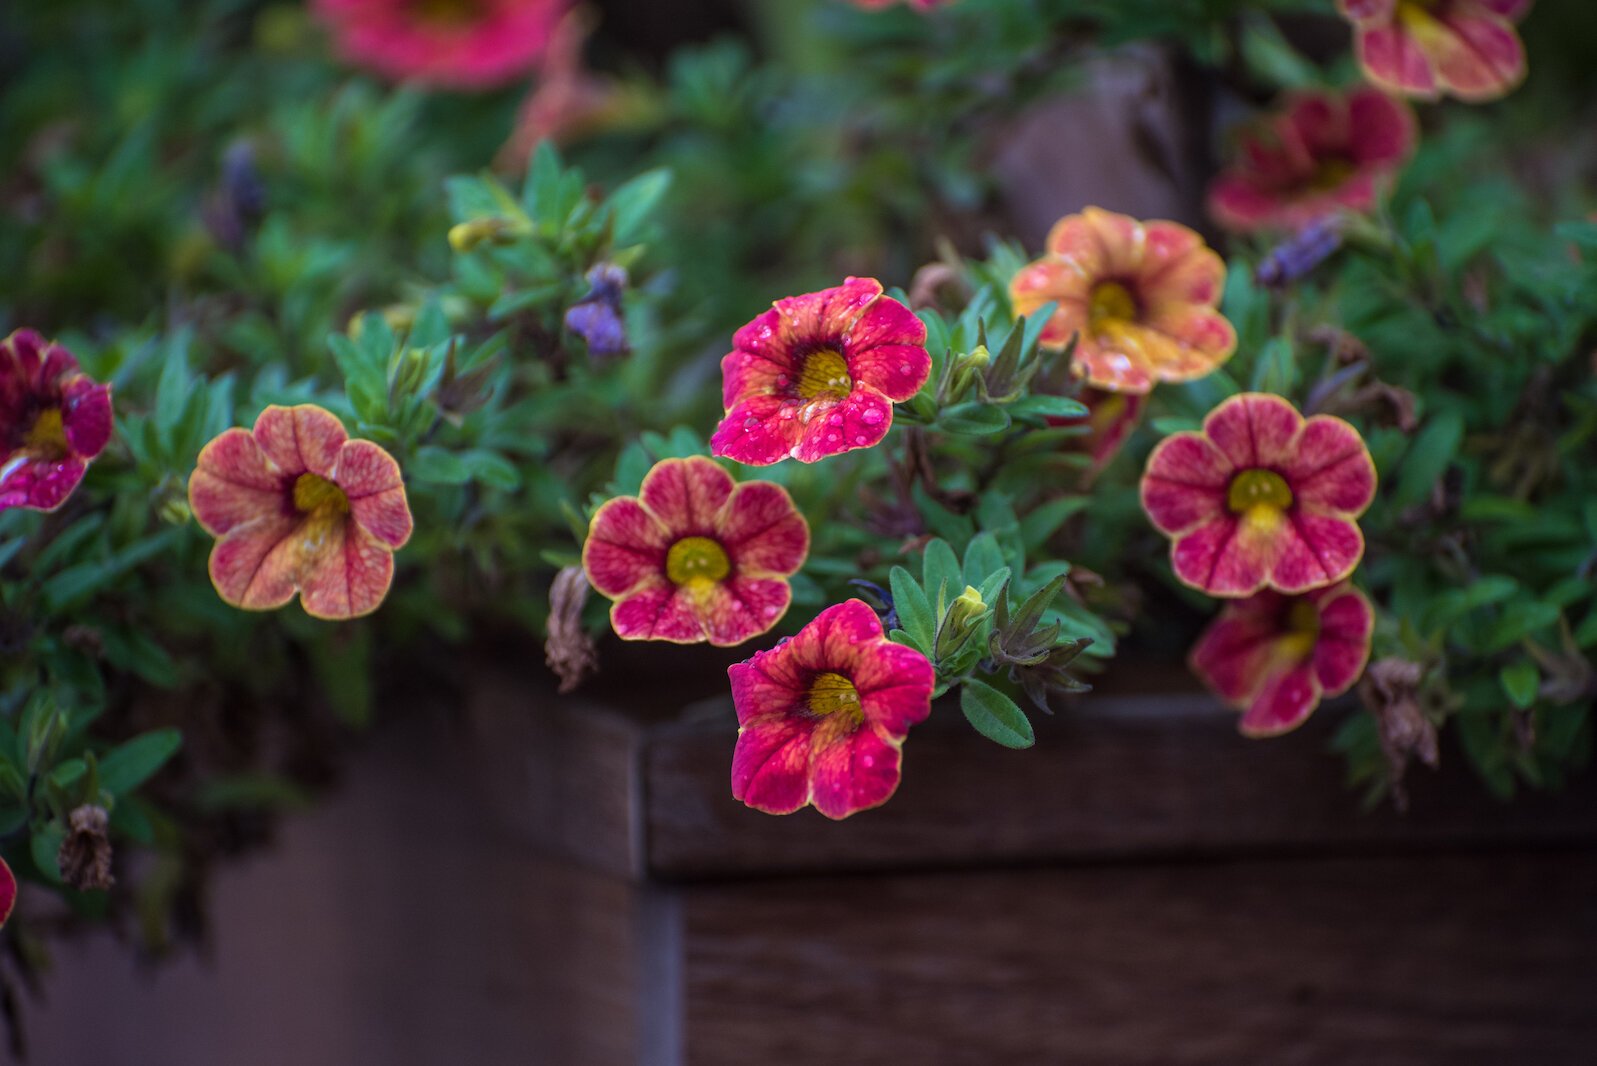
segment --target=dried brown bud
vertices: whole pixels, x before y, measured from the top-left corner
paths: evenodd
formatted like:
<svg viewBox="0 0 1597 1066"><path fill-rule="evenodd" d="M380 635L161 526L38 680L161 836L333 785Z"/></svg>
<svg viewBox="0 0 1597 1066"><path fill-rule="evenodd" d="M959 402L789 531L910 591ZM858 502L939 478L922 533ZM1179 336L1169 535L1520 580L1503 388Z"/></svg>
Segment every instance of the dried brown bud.
<svg viewBox="0 0 1597 1066"><path fill-rule="evenodd" d="M916 309L942 306L938 295L945 289L957 289L962 287L960 273L955 265L939 260L922 265L916 272L908 294L911 306Z"/></svg>
<svg viewBox="0 0 1597 1066"><path fill-rule="evenodd" d="M582 628L581 615L591 588L581 567L565 567L556 576L550 589L550 609L545 646L546 662L560 679L559 692L563 694L573 691L598 669L597 649L593 641Z"/></svg>
<svg viewBox="0 0 1597 1066"><path fill-rule="evenodd" d="M1402 782L1409 762L1413 757L1434 768L1439 762L1437 728L1421 705L1419 688L1425 671L1421 664L1390 656L1370 664L1359 687L1359 695L1376 720L1381 744L1388 763L1388 778L1395 806L1400 810L1407 810L1407 794Z"/></svg>
<svg viewBox="0 0 1597 1066"><path fill-rule="evenodd" d="M74 889L81 891L109 889L114 883L111 873L112 849L107 833L108 815L104 808L94 805L81 805L69 814L69 831L59 850L57 858L63 880Z"/></svg>

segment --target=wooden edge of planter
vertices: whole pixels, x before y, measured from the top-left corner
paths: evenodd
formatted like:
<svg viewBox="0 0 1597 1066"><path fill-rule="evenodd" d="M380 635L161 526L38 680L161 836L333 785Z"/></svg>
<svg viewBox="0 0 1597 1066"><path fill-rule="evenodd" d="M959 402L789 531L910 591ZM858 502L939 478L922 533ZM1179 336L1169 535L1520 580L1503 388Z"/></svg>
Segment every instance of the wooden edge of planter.
<svg viewBox="0 0 1597 1066"><path fill-rule="evenodd" d="M1499 846L1563 846L1597 843L1597 774L1581 774L1562 793L1523 792L1508 804L1492 798L1456 752L1446 752L1440 773L1418 766L1410 771L1411 812L1361 811L1360 796L1344 782L1344 761L1328 744L1348 706L1323 707L1302 730L1271 740L1247 740L1235 731L1235 715L1204 694L1103 695L1039 722L1035 749L1007 750L974 735L951 705L942 705L905 742L902 786L887 806L834 823L809 809L782 818L751 811L730 797L729 766L737 730L730 706L684 721L650 726L581 700L546 700L537 687L489 676L480 687L473 719L492 759L514 767L502 802L536 841L586 864L630 877L683 879L1026 863L1344 853Z"/></svg>

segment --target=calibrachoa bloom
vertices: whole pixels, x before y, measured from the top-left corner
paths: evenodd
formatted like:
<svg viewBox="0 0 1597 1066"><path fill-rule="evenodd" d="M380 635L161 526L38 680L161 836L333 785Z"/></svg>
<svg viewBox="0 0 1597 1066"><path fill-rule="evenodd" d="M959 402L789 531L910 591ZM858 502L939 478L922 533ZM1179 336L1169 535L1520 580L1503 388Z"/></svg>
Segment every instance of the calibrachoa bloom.
<svg viewBox="0 0 1597 1066"><path fill-rule="evenodd" d="M787 610L792 592L786 579L800 568L808 552L809 528L783 487L759 480L738 484L720 465L704 457L661 460L645 477L638 497L618 497L603 504L593 516L583 552L583 566L593 587L615 601L611 613L612 628L622 639L735 645L772 628Z"/></svg>
<svg viewBox="0 0 1597 1066"><path fill-rule="evenodd" d="M64 347L44 340L38 333L26 329L14 332L0 344L0 512L13 507L50 511L62 505L81 481L91 461L103 450L112 432L111 386L94 382L81 372L75 359Z"/></svg>
<svg viewBox="0 0 1597 1066"><path fill-rule="evenodd" d="M304 611L319 618L345 619L370 613L383 601L393 578L393 552L406 543L413 528L399 467L389 454L371 441L349 440L338 418L314 404L291 407L269 406L259 415L252 430L231 428L204 446L188 485L193 514L204 529L218 538L208 562L213 583L224 602L252 611L280 607L299 593Z"/></svg>
<svg viewBox="0 0 1597 1066"><path fill-rule="evenodd" d="M1212 183L1208 198L1210 214L1225 228L1242 231L1265 229L1295 230L1337 210L1367 211L1374 206L1378 192L1392 179L1413 149L1416 133L1414 118L1407 105L1367 86L1345 95L1309 94L1298 96L1241 143L1241 159Z"/></svg>
<svg viewBox="0 0 1597 1066"><path fill-rule="evenodd" d="M1142 505L1156 528L1172 537L1172 565L1179 580L1216 597L1244 597L1266 588L1295 594L1346 579L1362 557L1364 542L1356 520L1372 502L1376 486L1376 470L1360 435L1350 424L1334 416L1316 415L1306 421L1288 401L1270 394L1249 393L1231 397L1207 415L1201 432L1173 433L1152 452L1141 485Z"/></svg>
<svg viewBox="0 0 1597 1066"><path fill-rule="evenodd" d="M929 660L917 650L887 641L875 611L858 599L828 607L791 639L728 669L740 730L733 758L731 781L734 797L763 812L785 815L811 803L826 817L837 819L885 803L897 789L901 773L901 746L909 727L927 718L936 674Z"/></svg>
<svg viewBox="0 0 1597 1066"><path fill-rule="evenodd" d="M733 351L722 359L725 416L710 440L712 453L752 465L768 465L790 456L804 463L878 443L885 436L892 422L892 404L912 398L931 372L924 325L905 305L885 296L878 280L849 277L842 286L782 300L736 333Z"/></svg>
<svg viewBox="0 0 1597 1066"><path fill-rule="evenodd" d="M1050 424L1058 426L1085 425L1089 432L1071 442L1073 449L1084 452L1090 457L1089 480L1110 463L1139 423L1147 401L1144 395L1110 392L1086 386L1077 397L1088 409L1087 415L1077 419L1050 418Z"/></svg>
<svg viewBox="0 0 1597 1066"><path fill-rule="evenodd" d="M1017 273L1009 286L1016 314L1029 315L1051 301L1058 305L1042 334L1041 344L1060 349L1079 334L1073 369L1095 387L1115 392L1146 393L1158 382L1180 382L1205 376L1226 361L1236 347L1235 330L1216 310L1224 287L1225 264L1194 230L1169 221L1140 222L1128 216L1091 207L1060 220L1049 235L1046 254Z"/></svg>
<svg viewBox="0 0 1597 1066"><path fill-rule="evenodd" d="M532 70L544 53L567 6L567 0L312 0L312 11L332 32L339 55L345 60L394 79L462 89L483 89L505 84Z"/></svg>
<svg viewBox="0 0 1597 1066"><path fill-rule="evenodd" d="M1349 584L1343 583L1299 596L1285 596L1271 591L1228 604L1202 636L1190 655L1191 668L1212 690L1244 712L1238 727L1247 736L1268 736L1286 732L1301 724L1326 696L1342 695L1358 681L1370 654L1374 612L1367 598Z"/></svg>
<svg viewBox="0 0 1597 1066"><path fill-rule="evenodd" d="M1342 13L1354 23L1358 59L1367 77L1382 88L1433 101L1448 93L1467 101L1485 101L1503 96L1523 79L1526 67L1525 54L1514 24L1529 10L1532 0L1337 0Z"/></svg>

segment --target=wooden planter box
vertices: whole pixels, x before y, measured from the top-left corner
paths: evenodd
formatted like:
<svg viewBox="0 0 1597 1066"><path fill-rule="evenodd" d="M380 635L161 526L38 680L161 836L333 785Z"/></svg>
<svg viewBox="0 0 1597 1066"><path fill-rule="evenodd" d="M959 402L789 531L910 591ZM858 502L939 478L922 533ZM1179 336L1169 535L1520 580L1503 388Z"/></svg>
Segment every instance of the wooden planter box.
<svg viewBox="0 0 1597 1066"><path fill-rule="evenodd" d="M1587 774L1564 794L1494 802L1455 757L1442 774L1415 771L1412 814L1361 813L1326 742L1341 712L1327 707L1299 733L1266 743L1240 739L1231 714L1191 692L1094 696L1040 727L1035 750L1012 753L980 739L947 707L909 737L902 788L887 807L835 824L810 811L772 819L732 801L727 777L736 729L729 704L704 707L689 719L646 725L575 698L551 705L515 677L488 675L468 710L500 814L551 863L551 879L526 905L561 909L560 977L541 992L539 1062L746 1065L756 1063L1592 1063L1597 1040L1597 780Z"/></svg>

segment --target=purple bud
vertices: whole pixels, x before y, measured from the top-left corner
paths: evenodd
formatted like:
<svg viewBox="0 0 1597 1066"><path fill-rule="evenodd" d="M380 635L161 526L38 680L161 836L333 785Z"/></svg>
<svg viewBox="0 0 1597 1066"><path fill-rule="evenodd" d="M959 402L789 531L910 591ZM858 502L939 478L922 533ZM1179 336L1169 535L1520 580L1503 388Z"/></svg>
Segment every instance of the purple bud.
<svg viewBox="0 0 1597 1066"><path fill-rule="evenodd" d="M593 358L601 359L623 355L630 350L621 305L628 278L625 270L613 264L600 263L586 275L591 290L568 309L564 319L566 328L584 339Z"/></svg>
<svg viewBox="0 0 1597 1066"><path fill-rule="evenodd" d="M1281 287L1303 278L1337 251L1344 241L1340 221L1335 215L1328 215L1311 223L1290 238L1270 251L1258 265L1255 272L1255 280L1261 285L1272 288Z"/></svg>

